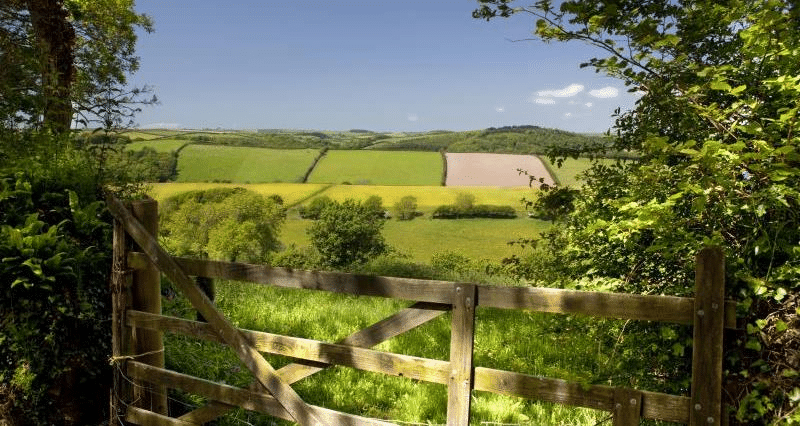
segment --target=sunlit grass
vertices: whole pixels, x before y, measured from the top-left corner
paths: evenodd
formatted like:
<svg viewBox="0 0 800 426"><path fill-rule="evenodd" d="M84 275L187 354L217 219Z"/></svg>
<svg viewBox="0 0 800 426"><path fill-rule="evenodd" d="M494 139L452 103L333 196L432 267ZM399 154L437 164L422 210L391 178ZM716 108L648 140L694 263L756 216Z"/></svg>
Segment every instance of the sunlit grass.
<svg viewBox="0 0 800 426"><path fill-rule="evenodd" d="M348 182L354 184L393 185L441 185L442 163L440 154L436 152L371 151L339 150L330 150L321 160L311 174L308 181L312 183L339 183Z"/></svg>
<svg viewBox="0 0 800 426"><path fill-rule="evenodd" d="M387 299L341 295L305 290L283 289L236 282L224 282L217 285L217 306L239 327L330 342L334 342L404 308L410 303ZM589 340L580 328L580 321L571 321L572 329L553 327L554 316L518 311L478 308L476 319L475 365L576 381L587 382L605 360L604 348ZM292 385L302 398L311 404L359 415L397 421L430 424L445 424L447 393L445 386L360 371L345 367L332 367ZM526 425L594 425L606 417L606 413L474 391L472 404L473 424L485 422ZM167 335L167 358L169 368L189 374L242 387L250 383L249 373L230 350L220 345L185 337ZM429 323L377 346L378 350L443 360L449 360L450 315L446 313ZM253 413L238 410L219 421L219 425L233 425L245 418L253 425L292 424ZM180 299L165 303L166 310L188 317L194 315ZM268 361L278 368L290 362L287 358L268 356ZM184 396L183 403L202 403Z"/></svg>
<svg viewBox="0 0 800 426"><path fill-rule="evenodd" d="M318 155L318 151L313 149L274 149L211 145L189 145L181 151L178 161L178 182L227 181L245 183L284 182L300 182L314 158Z"/></svg>

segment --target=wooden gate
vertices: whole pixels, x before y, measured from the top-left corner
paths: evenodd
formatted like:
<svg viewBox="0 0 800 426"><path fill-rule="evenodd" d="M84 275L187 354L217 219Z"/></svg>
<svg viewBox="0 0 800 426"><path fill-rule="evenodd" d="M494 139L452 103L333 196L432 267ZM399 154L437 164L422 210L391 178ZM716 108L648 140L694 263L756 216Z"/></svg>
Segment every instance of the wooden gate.
<svg viewBox="0 0 800 426"><path fill-rule="evenodd" d="M392 423L339 412L305 403L290 385L333 364L446 385L448 389L447 425L468 426L472 391L477 390L612 412L614 426L636 426L643 418L706 426L725 424L721 402L723 329L735 327L735 303L724 300L724 259L720 249L705 249L697 255L695 297L652 296L524 287L504 287L440 281L354 275L334 272L302 271L264 266L172 257L156 242L157 208L153 200L133 203L130 209L113 197L107 203L115 218L113 288L113 359L116 369L111 424L127 423L145 425L197 425L212 421L237 406L308 425L387 425ZM475 366L473 360L475 310L484 307L687 324L694 325L691 396L687 397L640 390L578 383ZM331 343L239 329L217 310L190 276L201 276L290 288L305 289L415 301L413 305L336 343ZM162 331L185 334L230 345L256 380L249 389L227 386L164 369ZM425 323L448 311L452 312L450 358L446 361L375 351L371 347ZM203 323L160 315L159 269L180 289L208 323ZM166 413L166 388L178 389L205 397L211 403L175 419ZM261 352L294 357L297 362L276 370L263 358ZM148 386L128 386L127 378ZM130 251L127 239L131 238L138 248Z"/></svg>

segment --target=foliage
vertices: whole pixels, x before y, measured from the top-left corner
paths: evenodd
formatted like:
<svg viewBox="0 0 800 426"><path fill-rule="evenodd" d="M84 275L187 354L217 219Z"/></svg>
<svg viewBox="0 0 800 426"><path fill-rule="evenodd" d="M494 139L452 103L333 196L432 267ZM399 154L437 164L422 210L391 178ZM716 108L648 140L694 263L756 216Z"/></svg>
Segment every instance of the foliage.
<svg viewBox="0 0 800 426"><path fill-rule="evenodd" d="M554 222L558 220L565 219L574 209L574 202L580 191L569 187L551 187L543 184L540 188L540 193L534 201L526 201L530 216L544 220L548 220Z"/></svg>
<svg viewBox="0 0 800 426"><path fill-rule="evenodd" d="M312 245L321 255L323 263L328 266L339 267L362 262L386 252L388 248L381 233L384 222L382 218L377 216L373 208L357 201L349 199L341 203L333 201L327 204L322 210L319 217L308 230Z"/></svg>
<svg viewBox="0 0 800 426"><path fill-rule="evenodd" d="M311 200L307 206L301 206L298 210L300 217L304 219L310 219L315 220L319 219L322 212L324 208L334 202L330 197L323 195L315 198Z"/></svg>
<svg viewBox="0 0 800 426"><path fill-rule="evenodd" d="M476 198L474 194L466 192L457 192L455 202L451 205L442 205L436 208L431 217L435 219L455 219L472 218L511 219L516 218L516 210L510 206L499 206L483 204L479 205L474 205Z"/></svg>
<svg viewBox="0 0 800 426"><path fill-rule="evenodd" d="M394 216L399 220L411 220L423 213L417 211L418 206L417 202L417 198L411 195L408 195L403 197L398 201L394 204L393 208Z"/></svg>
<svg viewBox="0 0 800 426"><path fill-rule="evenodd" d="M267 198L243 188L216 188L216 189L192 191L174 196L166 200L160 210L160 232L165 247L174 255L187 255L234 261L251 262L265 262L269 254L279 249L278 231L286 216L281 206L273 199Z"/></svg>
<svg viewBox="0 0 800 426"><path fill-rule="evenodd" d="M57 133L68 132L74 113L78 114L78 122L86 126L96 123L107 129L120 126L123 119L130 119L138 109L137 104L157 101L144 99L149 89L127 88L127 76L138 69L138 59L134 52L137 28L152 32L152 23L147 16L135 13L133 0L84 0L28 1L10 0L0 4L0 62L4 71L0 73L0 94L10 101L0 109L0 123L9 127L45 127Z"/></svg>
<svg viewBox="0 0 800 426"><path fill-rule="evenodd" d="M3 172L0 178L0 274L0 325L0 399L5 400L0 410L0 418L17 425L57 424L62 425L97 424L104 418L102 407L108 398L109 374L107 360L110 350L108 275L110 271L111 239L109 221L102 202L97 201L92 180L84 181L80 174L72 174L69 163L63 163L59 169L43 168L39 167L23 172Z"/></svg>
<svg viewBox="0 0 800 426"><path fill-rule="evenodd" d="M482 0L474 15L481 18L527 14L537 18L536 35L546 41L583 41L598 47L607 56L588 60L587 65L622 80L641 96L634 109L618 116L613 149L639 153L640 161L610 165L598 164L589 172L574 213L566 223L559 250L574 276L588 276L611 283L620 290L644 293L688 294L694 254L704 245L721 245L727 253L728 295L738 299L750 333L735 337L727 364L731 400L738 422L750 424L792 424L800 422L800 387L795 380L785 380L800 371L797 356L770 343L788 337L783 326L766 327L776 312L794 312L786 296L800 291L800 217L800 162L798 125L800 105L800 9L795 2L776 0L710 2L706 3L566 1L556 10L549 1L538 1L534 6L512 8L507 0ZM658 355L641 351L642 357Z"/></svg>

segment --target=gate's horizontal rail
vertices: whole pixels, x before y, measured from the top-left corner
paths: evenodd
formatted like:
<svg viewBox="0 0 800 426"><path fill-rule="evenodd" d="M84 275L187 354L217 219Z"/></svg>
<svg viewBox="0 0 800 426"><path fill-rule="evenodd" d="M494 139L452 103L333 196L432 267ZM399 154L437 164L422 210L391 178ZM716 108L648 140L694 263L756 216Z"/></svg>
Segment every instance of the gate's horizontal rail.
<svg viewBox="0 0 800 426"><path fill-rule="evenodd" d="M449 304L453 304L453 283L442 281L358 275L335 272L295 270L268 266L173 257L178 265L189 275L250 282L288 288L309 289L356 295L374 296L416 301ZM506 287L477 285L477 306L510 309L521 309L560 314L582 314L600 317L691 324L694 320L694 298L669 296L638 295L621 293L595 292L533 287ZM725 328L736 328L736 303L728 300L725 305ZM128 257L129 266L136 268L146 264L146 255L139 253L130 253Z"/></svg>
<svg viewBox="0 0 800 426"><path fill-rule="evenodd" d="M254 345L259 351L315 362L351 367L367 371L443 384L448 384L449 362L383 352L255 331L240 330ZM614 409L614 386L591 385L480 367L475 367L475 390L609 411ZM128 326L186 334L208 340L221 342L208 324L199 322L135 311L127 311ZM688 423L690 398L654 392L642 391L642 418ZM214 398L222 403L227 401Z"/></svg>
<svg viewBox="0 0 800 426"><path fill-rule="evenodd" d="M341 365L366 371L442 384L448 384L449 362L373 350L344 345L328 343L313 340L240 329L241 333L258 351L278 355L331 365ZM214 332L209 324L135 311L127 311L127 324L132 327L186 334L207 340L225 343Z"/></svg>
<svg viewBox="0 0 800 426"><path fill-rule="evenodd" d="M295 420L270 394L255 392L249 390L221 384L133 361L127 361L127 373L129 377L157 385L162 385L194 394L229 405L241 407L248 410L260 412L291 421ZM391 426L395 424L382 421L339 412L316 406L310 405L308 407L324 424L331 425L354 426Z"/></svg>

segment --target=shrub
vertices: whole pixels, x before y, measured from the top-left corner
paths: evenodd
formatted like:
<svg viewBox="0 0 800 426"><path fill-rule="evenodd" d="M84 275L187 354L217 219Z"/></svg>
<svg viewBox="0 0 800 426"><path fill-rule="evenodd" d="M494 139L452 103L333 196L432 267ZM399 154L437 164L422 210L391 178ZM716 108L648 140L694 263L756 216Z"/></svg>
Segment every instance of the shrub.
<svg viewBox="0 0 800 426"><path fill-rule="evenodd" d="M319 253L324 264L333 267L341 267L355 263L362 263L375 256L385 253L388 248L381 233L384 223L382 219L377 217L373 209L349 198L342 203L332 202L324 207L318 218L307 231L310 236L312 244Z"/></svg>
<svg viewBox="0 0 800 426"><path fill-rule="evenodd" d="M444 205L437 207L431 217L435 219L450 219L473 218L511 219L516 218L516 212L514 208L510 206L486 205L474 205L467 209L457 205Z"/></svg>
<svg viewBox="0 0 800 426"><path fill-rule="evenodd" d="M304 219L310 219L314 220L319 219L320 215L322 211L325 207L334 202L331 198L327 196L321 196L311 200L307 206L301 206L298 210L300 217Z"/></svg>
<svg viewBox="0 0 800 426"><path fill-rule="evenodd" d="M0 347L0 419L10 419L13 425L61 424L98 424L105 416L102 408L107 405L110 379L108 360L111 340L108 283L111 266L111 240L109 218L93 191L76 192L68 188L93 188L60 176L56 181L51 177L37 177L22 173L6 174L0 175L0 264ZM30 173L53 172L46 167Z"/></svg>
<svg viewBox="0 0 800 426"><path fill-rule="evenodd" d="M416 197L409 195L403 197L397 202L394 205L393 209L395 217L399 220L411 220L422 214L417 211L418 206Z"/></svg>

